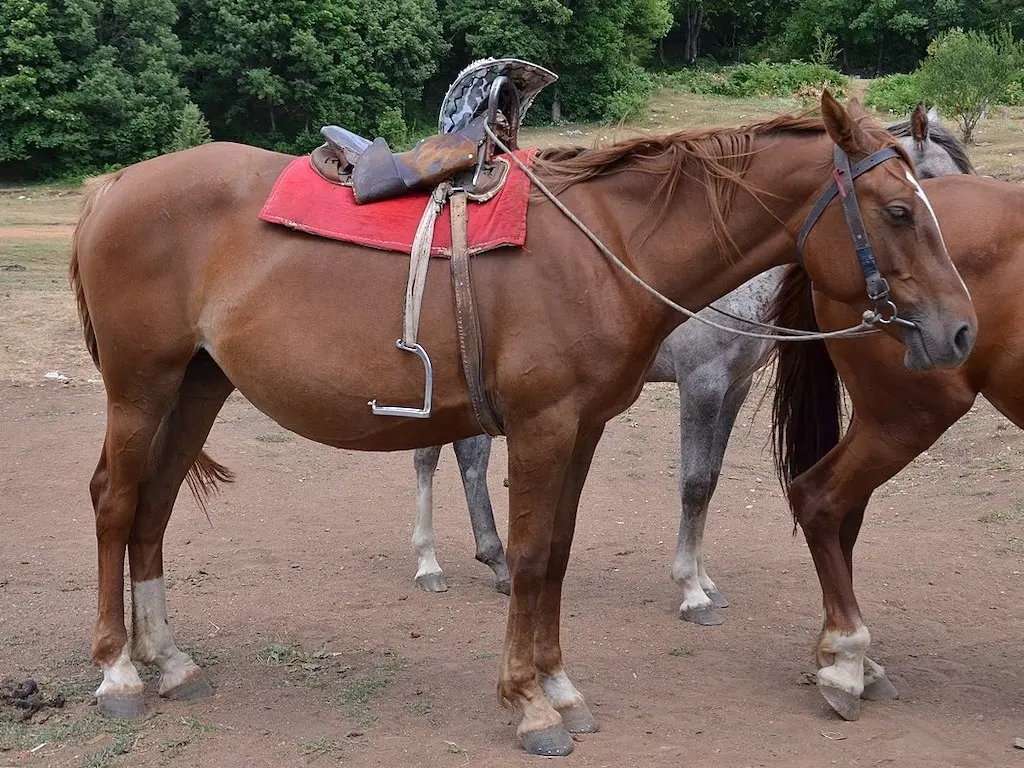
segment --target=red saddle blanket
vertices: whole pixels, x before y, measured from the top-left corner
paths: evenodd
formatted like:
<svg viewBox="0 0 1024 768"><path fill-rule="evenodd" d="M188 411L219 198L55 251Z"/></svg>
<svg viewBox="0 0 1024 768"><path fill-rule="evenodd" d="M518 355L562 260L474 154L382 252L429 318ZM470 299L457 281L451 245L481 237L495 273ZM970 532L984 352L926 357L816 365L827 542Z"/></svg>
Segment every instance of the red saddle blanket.
<svg viewBox="0 0 1024 768"><path fill-rule="evenodd" d="M322 178L312 167L308 156L302 156L291 162L280 174L259 214L260 219L311 234L380 249L411 253L414 237L430 195L429 191L363 205L356 204L351 188L332 183ZM513 162L503 187L493 198L484 203L470 202L468 206L468 251L473 254L504 246L521 246L525 243L527 210L530 181ZM435 223L431 252L433 256L451 256L450 206L446 206ZM531 164L537 149L516 151L516 155L527 164Z"/></svg>

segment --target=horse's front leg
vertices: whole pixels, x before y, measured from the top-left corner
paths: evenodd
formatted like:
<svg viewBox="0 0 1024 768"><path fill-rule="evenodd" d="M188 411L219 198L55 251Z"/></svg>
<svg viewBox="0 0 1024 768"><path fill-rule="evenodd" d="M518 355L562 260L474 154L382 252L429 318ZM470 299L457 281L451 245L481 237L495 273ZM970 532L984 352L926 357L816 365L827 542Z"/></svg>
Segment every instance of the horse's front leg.
<svg viewBox="0 0 1024 768"><path fill-rule="evenodd" d="M819 691L837 713L849 721L860 717L860 699L895 698L897 692L885 676L885 670L866 656L871 637L859 611L853 587L853 549L868 500L875 489L898 472L931 443L959 416L960 408L945 414L935 411L905 410L914 423L895 424L893 419L882 421L856 415L841 442L824 458L793 481L789 497L797 520L802 528L821 583L825 618L816 653L819 669L817 677Z"/></svg>
<svg viewBox="0 0 1024 768"><path fill-rule="evenodd" d="M512 586L505 643L498 686L499 698L523 716L516 732L527 753L551 756L570 754L573 743L558 709L548 700L542 682L562 707L584 703L564 674L558 640L561 583L570 547L578 497L601 429L588 440L578 440L576 423L550 421L522 426L509 436L509 521L508 558Z"/></svg>
<svg viewBox="0 0 1024 768"><path fill-rule="evenodd" d="M598 731L598 724L582 696L569 679L564 669L560 645L560 614L562 585L570 553L580 496L590 467L594 452L604 429L603 425L577 438L570 466L563 483L557 510L546 577L540 600L539 618L535 633L534 650L538 678L549 702L561 714L564 728L571 733L589 733Z"/></svg>

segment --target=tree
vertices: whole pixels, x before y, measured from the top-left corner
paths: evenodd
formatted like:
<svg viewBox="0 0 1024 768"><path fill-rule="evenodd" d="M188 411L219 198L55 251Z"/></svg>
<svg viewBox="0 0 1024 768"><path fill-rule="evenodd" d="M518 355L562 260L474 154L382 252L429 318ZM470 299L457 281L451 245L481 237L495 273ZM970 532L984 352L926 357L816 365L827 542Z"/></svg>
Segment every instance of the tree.
<svg viewBox="0 0 1024 768"><path fill-rule="evenodd" d="M1009 28L1005 27L994 36L975 31L965 32L958 28L937 37L928 47L928 54L920 69L920 81L922 92L926 99L957 119L965 144L972 141L974 128L990 104L1002 98L1024 62L1024 49L1011 35Z"/></svg>
<svg viewBox="0 0 1024 768"><path fill-rule="evenodd" d="M179 80L180 46L171 28L177 13L172 0L7 0L0 5L0 175L21 178L36 178L70 172L85 173L154 156L162 149L187 99Z"/></svg>
<svg viewBox="0 0 1024 768"><path fill-rule="evenodd" d="M190 101L185 106L182 110L179 123L172 136L166 151L173 152L184 150L210 142L212 139L208 123L199 107Z"/></svg>
<svg viewBox="0 0 1024 768"><path fill-rule="evenodd" d="M573 0L569 5L574 14L565 31L565 40L556 65L561 77L559 90L568 115L575 120L609 119L617 120L636 112L648 99L654 84L642 66L651 59L656 41L665 35L673 23L667 0Z"/></svg>
<svg viewBox="0 0 1024 768"><path fill-rule="evenodd" d="M423 85L434 72L449 47L442 39L436 0L182 0L181 35L192 52L185 77L193 98L206 114L217 136L285 150L308 151L318 140L315 133L324 124L339 123L354 131L402 142L411 116L417 112Z"/></svg>

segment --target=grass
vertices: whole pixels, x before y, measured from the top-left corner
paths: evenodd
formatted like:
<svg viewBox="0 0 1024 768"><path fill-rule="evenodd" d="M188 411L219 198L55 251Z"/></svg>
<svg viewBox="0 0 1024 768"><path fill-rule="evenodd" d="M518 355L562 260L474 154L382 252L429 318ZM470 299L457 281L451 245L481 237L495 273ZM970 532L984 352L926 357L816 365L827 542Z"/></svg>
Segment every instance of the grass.
<svg viewBox="0 0 1024 768"><path fill-rule="evenodd" d="M389 658L383 662L375 666L368 675L352 681L343 688L338 698L339 702L344 705L346 710L360 725L365 726L372 724L376 720L376 716L371 713L369 706L373 699L386 689L394 679L401 666L396 658Z"/></svg>
<svg viewBox="0 0 1024 768"><path fill-rule="evenodd" d="M76 745L83 746L96 737L106 733L112 737L112 741L101 748L83 755L81 768L107 768L118 757L132 751L138 742L140 726L136 723L107 719L93 712L86 712L81 716L65 713L51 716L44 724L16 723L0 719L0 751L10 751L23 752L44 743L43 752L56 745Z"/></svg>
<svg viewBox="0 0 1024 768"><path fill-rule="evenodd" d="M289 666L293 665L298 661L308 656L299 646L288 645L275 641L267 644L257 652L257 660L266 666Z"/></svg>
<svg viewBox="0 0 1024 768"><path fill-rule="evenodd" d="M325 755L342 750L342 744L334 740L324 737L317 739L303 739L296 742L303 755L309 756L314 755Z"/></svg>
<svg viewBox="0 0 1024 768"><path fill-rule="evenodd" d="M273 432L260 435L258 435L255 439L262 442L271 443L288 443L294 440L293 434Z"/></svg>
<svg viewBox="0 0 1024 768"><path fill-rule="evenodd" d="M978 521L987 524L1000 524L1014 522L1019 522L1024 520L1024 502L1019 501L1014 503L1013 507L1009 509L992 510L982 514L978 517Z"/></svg>

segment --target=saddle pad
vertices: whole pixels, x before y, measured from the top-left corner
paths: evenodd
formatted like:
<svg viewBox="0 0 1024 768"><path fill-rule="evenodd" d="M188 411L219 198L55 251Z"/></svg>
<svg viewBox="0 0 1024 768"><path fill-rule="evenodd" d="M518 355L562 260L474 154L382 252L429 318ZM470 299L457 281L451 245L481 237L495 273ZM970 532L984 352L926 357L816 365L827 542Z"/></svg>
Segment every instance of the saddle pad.
<svg viewBox="0 0 1024 768"><path fill-rule="evenodd" d="M356 204L351 187L334 184L322 178L312 167L308 156L301 156L292 161L280 174L259 214L259 219L311 234L379 249L411 253L414 237L424 210L430 198L429 191L412 193L396 198L363 205ZM508 175L500 191L486 203L469 202L468 211L468 235L469 253L473 254L504 246L521 246L525 243L527 211L530 181L515 164L510 164ZM446 206L435 222L431 251L432 256L451 257L450 206ZM528 166L538 150L530 149L514 153Z"/></svg>

